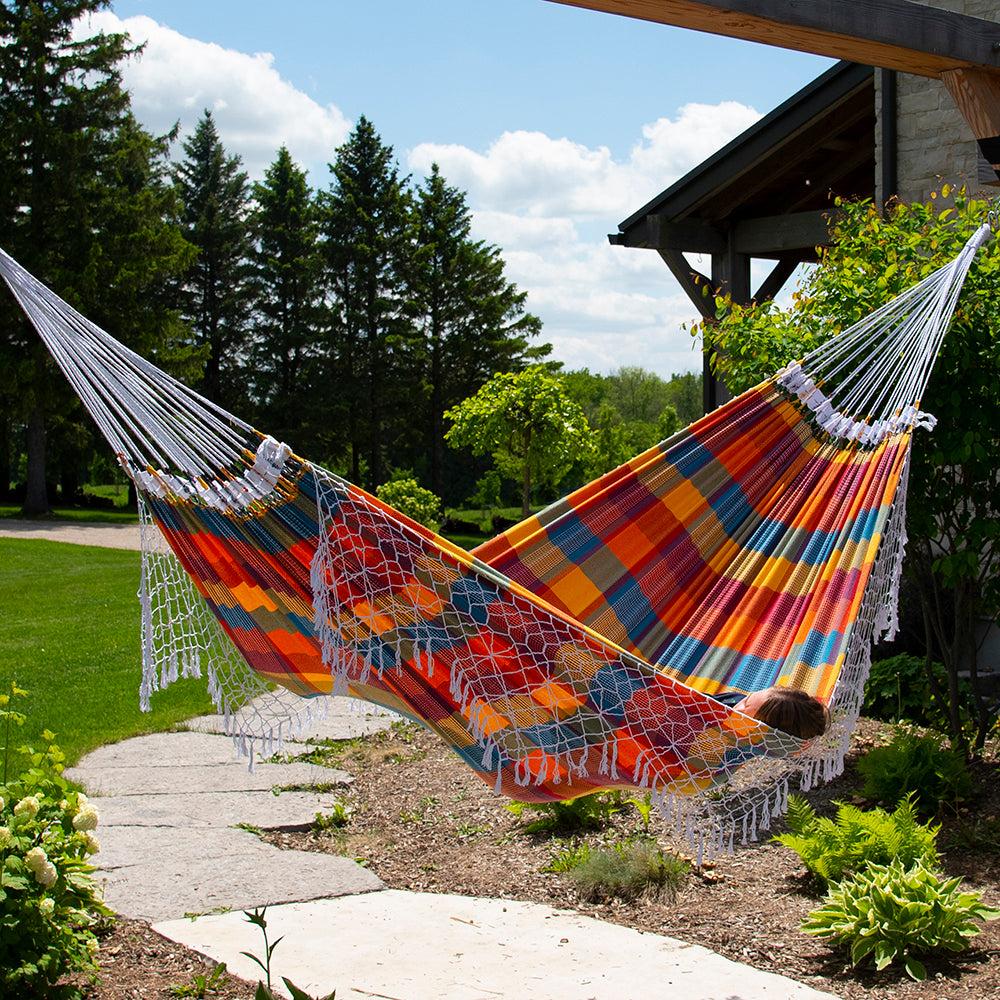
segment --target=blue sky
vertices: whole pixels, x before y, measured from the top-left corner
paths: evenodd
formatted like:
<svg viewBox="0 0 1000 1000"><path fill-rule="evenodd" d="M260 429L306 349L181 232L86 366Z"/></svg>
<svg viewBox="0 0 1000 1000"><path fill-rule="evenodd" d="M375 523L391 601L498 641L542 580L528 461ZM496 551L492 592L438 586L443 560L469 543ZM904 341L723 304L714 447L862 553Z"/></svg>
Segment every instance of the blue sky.
<svg viewBox="0 0 1000 1000"><path fill-rule="evenodd" d="M435 161L449 181L467 192L476 235L502 248L509 277L528 293L528 308L544 320L543 335L567 367L606 373L622 365L640 365L663 376L701 367L683 326L695 312L655 253L609 246L606 237L621 220L824 70L830 60L538 0L288 0L283 4L228 0L120 0L90 23L106 30L126 30L147 49L124 73L136 113L145 126L162 132L178 120L185 134L210 107L228 152L240 155L252 177L258 177L284 143L317 188L329 185L327 165L359 116L365 114L395 152L402 171L420 178Z"/></svg>

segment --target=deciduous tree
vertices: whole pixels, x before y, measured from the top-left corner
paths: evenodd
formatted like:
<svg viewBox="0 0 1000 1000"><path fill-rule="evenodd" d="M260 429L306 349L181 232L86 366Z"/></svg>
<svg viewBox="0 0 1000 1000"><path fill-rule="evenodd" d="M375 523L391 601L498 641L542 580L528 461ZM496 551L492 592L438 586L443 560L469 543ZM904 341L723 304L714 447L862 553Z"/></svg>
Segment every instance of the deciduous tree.
<svg viewBox="0 0 1000 1000"><path fill-rule="evenodd" d="M453 423L445 437L452 447L468 447L475 454L492 453L500 473L522 483L522 515L529 516L532 487L543 484L557 485L575 461L589 462L592 446L592 433L580 406L570 399L559 379L543 366L533 366L521 372L498 374L481 387L477 393L444 414Z"/></svg>

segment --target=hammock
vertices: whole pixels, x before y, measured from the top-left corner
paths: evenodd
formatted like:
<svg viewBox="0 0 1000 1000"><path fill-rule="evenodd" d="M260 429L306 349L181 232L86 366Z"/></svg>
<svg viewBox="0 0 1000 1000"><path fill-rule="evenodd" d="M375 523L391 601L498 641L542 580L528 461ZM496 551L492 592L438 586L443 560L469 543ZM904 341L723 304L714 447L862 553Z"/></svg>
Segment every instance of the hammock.
<svg viewBox="0 0 1000 1000"><path fill-rule="evenodd" d="M612 788L643 789L695 844L701 858L755 837L786 804L790 776L804 787L838 774L861 703L874 637L895 630L895 595L904 545L904 499L911 431L934 423L918 406L968 268L991 229L987 223L954 260L856 326L669 439L468 553L194 393L90 323L0 251L0 271L137 487L143 531L143 701L177 676L207 674L211 695L244 752L266 755L323 711L323 696L345 693L402 713L430 727L498 792L527 802L566 799ZM778 684L804 689L828 705L833 723L825 735L806 741L779 732L717 700Z"/></svg>

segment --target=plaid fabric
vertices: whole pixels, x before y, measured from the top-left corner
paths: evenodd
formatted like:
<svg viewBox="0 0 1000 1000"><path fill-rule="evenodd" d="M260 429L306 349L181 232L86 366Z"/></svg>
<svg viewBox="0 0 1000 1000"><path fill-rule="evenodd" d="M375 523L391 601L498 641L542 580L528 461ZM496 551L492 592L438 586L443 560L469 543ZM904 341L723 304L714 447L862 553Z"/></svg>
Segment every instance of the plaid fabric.
<svg viewBox="0 0 1000 1000"><path fill-rule="evenodd" d="M238 513L220 513L178 497L148 501L172 548L232 640L258 674L302 695L330 693L343 684L351 694L401 711L431 727L497 790L525 801L575 797L601 788L640 786L668 795L698 791L725 779L752 757L796 754L803 743L733 712L710 695L788 682L828 700L841 666L904 462L908 438L900 435L873 449L839 446L815 435L799 408L769 383L740 397L675 437L469 554L393 512L373 497L305 463L290 461L272 503Z"/></svg>
<svg viewBox="0 0 1000 1000"><path fill-rule="evenodd" d="M842 664L846 645L900 479L910 438L899 434L873 449L842 445L815 434L800 407L769 382L717 410L675 436L475 550L475 554L543 600L702 692L753 691L784 682L828 701Z"/></svg>

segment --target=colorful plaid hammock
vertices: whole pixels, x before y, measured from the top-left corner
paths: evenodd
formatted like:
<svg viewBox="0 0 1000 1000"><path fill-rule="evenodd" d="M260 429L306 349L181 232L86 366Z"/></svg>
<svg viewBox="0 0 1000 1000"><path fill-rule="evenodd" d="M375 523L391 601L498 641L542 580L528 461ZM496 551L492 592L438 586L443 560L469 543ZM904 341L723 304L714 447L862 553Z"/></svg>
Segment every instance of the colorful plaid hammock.
<svg viewBox="0 0 1000 1000"><path fill-rule="evenodd" d="M838 773L861 702L874 636L894 628L895 591L904 547L903 510L911 431L934 420L917 408L965 275L990 226L984 224L957 259L813 353L674 436L469 553L193 393L92 325L0 251L0 270L138 488L143 529L143 699L178 675L207 673L212 696L246 752L267 754L322 709L322 696L345 693L402 713L428 726L500 793L526 801L565 799L611 788L644 788L699 848L712 854L756 835L785 804L791 774L805 787ZM728 707L718 696L778 684L804 689L828 705L833 724L824 736L803 742Z"/></svg>

